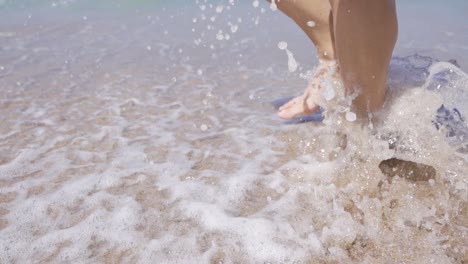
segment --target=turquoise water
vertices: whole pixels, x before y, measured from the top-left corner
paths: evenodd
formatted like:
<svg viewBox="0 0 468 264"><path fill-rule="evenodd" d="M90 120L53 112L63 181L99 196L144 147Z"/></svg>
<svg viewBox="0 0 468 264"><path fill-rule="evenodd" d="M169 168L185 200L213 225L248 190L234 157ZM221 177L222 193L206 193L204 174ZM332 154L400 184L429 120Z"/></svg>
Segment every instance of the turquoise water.
<svg viewBox="0 0 468 264"><path fill-rule="evenodd" d="M294 23L262 1L256 9L250 1L0 1L0 236L0 263L399 263L463 263L467 261L466 230L468 175L467 109L468 93L468 26L465 21L467 1L399 1L400 35L390 68L389 91L387 102L375 122L365 126L345 120L343 112L330 110L324 123L287 124L276 116L272 101L303 92L309 70L317 65L316 53L308 40ZM416 162L418 168L404 168L399 176L388 176L381 171L381 162L392 158ZM346 98L340 97L341 85L332 86L338 96L330 103L344 108ZM420 177L422 168L429 167L436 173L428 177ZM286 42L292 58L278 47L279 42ZM290 73L288 63L298 67Z"/></svg>

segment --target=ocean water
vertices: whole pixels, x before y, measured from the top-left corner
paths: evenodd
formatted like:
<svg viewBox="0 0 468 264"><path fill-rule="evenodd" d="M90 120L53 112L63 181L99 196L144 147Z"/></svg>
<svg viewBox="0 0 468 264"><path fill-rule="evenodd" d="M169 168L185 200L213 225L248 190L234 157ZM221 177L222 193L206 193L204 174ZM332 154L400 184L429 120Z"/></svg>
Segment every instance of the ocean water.
<svg viewBox="0 0 468 264"><path fill-rule="evenodd" d="M466 1L398 1L399 38L390 69L388 101L373 123L364 125L345 120L346 100L340 96L340 84L332 85L336 95L323 123L289 123L278 118L272 104L276 100L301 93L307 82L306 75L318 64L314 48L296 25L266 2L258 1L77 1L0 1L0 263L468 263L468 123L468 30ZM392 167L392 159L409 161Z"/></svg>

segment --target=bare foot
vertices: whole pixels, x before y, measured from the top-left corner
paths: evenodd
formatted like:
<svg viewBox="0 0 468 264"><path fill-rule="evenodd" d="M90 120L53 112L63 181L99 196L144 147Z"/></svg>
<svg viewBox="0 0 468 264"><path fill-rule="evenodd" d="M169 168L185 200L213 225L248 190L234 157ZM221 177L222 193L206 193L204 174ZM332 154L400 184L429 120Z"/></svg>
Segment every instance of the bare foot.
<svg viewBox="0 0 468 264"><path fill-rule="evenodd" d="M285 104L279 108L278 116L285 119L290 119L302 114L311 114L318 110L319 106L316 102L320 99L321 90L320 86L314 85L309 85L305 91L303 95L295 97Z"/></svg>
<svg viewBox="0 0 468 264"><path fill-rule="evenodd" d="M285 119L290 119L295 117L299 115L307 114L311 114L318 110L320 106L318 103L324 100L322 95L323 87L321 84L321 78L324 76L329 75L329 71L332 64L328 62L321 61L319 66L315 70L311 79L303 95L295 97L285 104L279 108L278 112L278 116Z"/></svg>

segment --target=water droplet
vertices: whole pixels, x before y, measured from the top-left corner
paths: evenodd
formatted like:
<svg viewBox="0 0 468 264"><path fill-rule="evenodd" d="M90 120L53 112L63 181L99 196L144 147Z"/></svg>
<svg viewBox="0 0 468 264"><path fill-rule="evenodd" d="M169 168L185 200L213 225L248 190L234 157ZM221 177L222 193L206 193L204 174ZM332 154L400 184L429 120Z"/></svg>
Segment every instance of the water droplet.
<svg viewBox="0 0 468 264"><path fill-rule="evenodd" d="M224 7L220 5L221 6L217 6L216 9L216 11L217 13L221 13L223 11Z"/></svg>
<svg viewBox="0 0 468 264"><path fill-rule="evenodd" d="M200 127L201 131L207 131L208 130L208 126L206 124L202 124Z"/></svg>
<svg viewBox="0 0 468 264"><path fill-rule="evenodd" d="M287 47L287 42L281 41L283 42L279 42L278 44L278 48L281 50L285 50Z"/></svg>
<svg viewBox="0 0 468 264"><path fill-rule="evenodd" d="M271 5L270 3L270 8L272 11L276 11L277 10L277 6L275 2L275 0L272 0Z"/></svg>
<svg viewBox="0 0 468 264"><path fill-rule="evenodd" d="M286 51L288 58L288 70L291 72L295 72L297 70L298 66L298 65L293 55L290 51L286 49Z"/></svg>
<svg viewBox="0 0 468 264"><path fill-rule="evenodd" d="M231 32L233 33L237 32L238 28L238 26L236 25L232 25L231 28Z"/></svg>
<svg viewBox="0 0 468 264"><path fill-rule="evenodd" d="M347 112L345 117L347 121L352 122L356 121L357 117L355 113L350 111L348 112Z"/></svg>
<svg viewBox="0 0 468 264"><path fill-rule="evenodd" d="M335 98L336 93L335 92L333 88L330 84L325 84L324 91L323 89L322 95L326 101L329 101Z"/></svg>
<svg viewBox="0 0 468 264"><path fill-rule="evenodd" d="M256 0L255 1L254 0L252 4L253 6L253 7L257 8L259 6L259 2L260 1Z"/></svg>
<svg viewBox="0 0 468 264"><path fill-rule="evenodd" d="M152 47L149 45L145 47L147 48L146 49L149 51L151 51Z"/></svg>
<svg viewBox="0 0 468 264"><path fill-rule="evenodd" d="M317 24L313 21L308 21L307 24L307 26L311 27L315 27L316 25Z"/></svg>
<svg viewBox="0 0 468 264"><path fill-rule="evenodd" d="M197 72L198 75L202 75L203 74L203 70L202 69L198 69Z"/></svg>
<svg viewBox="0 0 468 264"><path fill-rule="evenodd" d="M254 24L257 25L259 24L259 17L257 16L254 21Z"/></svg>

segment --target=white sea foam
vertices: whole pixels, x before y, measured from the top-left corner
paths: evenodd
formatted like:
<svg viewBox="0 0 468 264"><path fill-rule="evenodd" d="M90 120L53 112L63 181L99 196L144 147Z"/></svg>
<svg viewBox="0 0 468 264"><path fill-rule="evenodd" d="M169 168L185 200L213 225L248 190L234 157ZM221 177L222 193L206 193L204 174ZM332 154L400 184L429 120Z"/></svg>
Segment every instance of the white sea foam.
<svg viewBox="0 0 468 264"><path fill-rule="evenodd" d="M103 262L118 263L328 263L461 263L466 255L463 220L467 194L466 121L457 122L455 107L466 118L467 77L465 73L451 65L418 55L393 59L390 69L390 88L386 105L370 126L349 121L349 98L344 98L340 84L330 84L327 97L337 110L327 109L325 123L288 125L276 118L270 101L302 90L303 80L290 73L283 53L276 47L284 35L286 24L278 23L279 31L237 32L229 41L218 41L211 33L186 41L191 28L204 29L209 21L192 23L197 14L171 12L176 20L185 23L187 31L176 30L180 25L149 23L146 15L128 14L114 18L88 14L91 30L81 19L83 13L74 17L52 13L46 21L36 21L25 28L21 20L4 22L15 35L4 39L0 53L4 70L0 72L0 113L0 263L99 263ZM436 177L428 181L415 182L398 176L387 178L379 168L379 162L393 157L430 165L437 171ZM452 123L432 124L442 103L452 112ZM229 32L232 18L219 16L213 32ZM291 36L298 62L309 53ZM209 18L218 6L199 0ZM248 27L248 16L232 13ZM161 14L161 21L173 21ZM222 15L233 12L224 7ZM168 31L167 37L154 33Z"/></svg>

